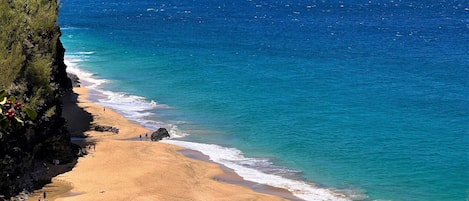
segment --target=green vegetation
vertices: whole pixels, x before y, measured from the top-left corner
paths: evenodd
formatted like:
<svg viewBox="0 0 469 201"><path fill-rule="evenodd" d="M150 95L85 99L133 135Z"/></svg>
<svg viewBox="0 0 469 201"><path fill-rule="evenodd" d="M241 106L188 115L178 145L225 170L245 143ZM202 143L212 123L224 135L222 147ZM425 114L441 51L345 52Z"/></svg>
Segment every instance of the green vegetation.
<svg viewBox="0 0 469 201"><path fill-rule="evenodd" d="M64 50L59 39L61 34L57 23L58 17L58 7L57 0L0 0L0 200L3 195L7 199L23 189L32 187L24 184L31 183L28 172L32 170L35 163L57 159L65 162L73 160L72 146L70 140L65 121L61 116L61 103L60 98L63 93L71 89L71 83L66 73L63 61Z"/></svg>
<svg viewBox="0 0 469 201"><path fill-rule="evenodd" d="M33 110L24 106L22 102L16 100L14 96L7 97L7 92L4 90L0 90L0 130L4 131L12 126L14 127L18 126L25 127L25 119L28 119L27 123L32 124L31 120L35 120L38 114Z"/></svg>
<svg viewBox="0 0 469 201"><path fill-rule="evenodd" d="M0 33L0 72L2 72L2 76L0 76L0 88L10 89L14 85L25 85L19 93L35 94L40 91L45 96L49 95L53 90L50 84L51 74L51 66L55 61L57 56L56 51L57 41L60 35L59 29L57 25L57 17L58 7L56 1L44 0L34 0L12 1L1 0L0 3Z"/></svg>

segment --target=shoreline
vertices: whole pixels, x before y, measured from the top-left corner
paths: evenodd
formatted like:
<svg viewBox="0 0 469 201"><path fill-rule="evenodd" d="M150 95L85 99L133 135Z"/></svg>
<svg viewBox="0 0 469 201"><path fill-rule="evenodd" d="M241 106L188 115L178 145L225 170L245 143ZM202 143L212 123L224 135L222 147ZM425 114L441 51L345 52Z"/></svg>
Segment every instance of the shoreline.
<svg viewBox="0 0 469 201"><path fill-rule="evenodd" d="M166 143L127 139L138 139L140 134L151 133L149 130L136 123L130 121L111 109L105 108L89 100L89 88L78 87L73 90L74 94L65 98L64 103L64 116L69 123L69 130L73 136L85 136L96 143L96 150L90 149L89 154L84 157L80 157L72 170L52 178L52 183L48 184L31 195L29 200L37 200L38 195L47 192L47 200L175 200L301 200L286 190L258 184L246 181L229 169L211 161L202 153ZM108 132L99 132L90 130L92 124L117 127L120 131L118 135Z"/></svg>
<svg viewBox="0 0 469 201"><path fill-rule="evenodd" d="M248 181L244 179L240 176L233 170L225 166L216 163L214 164L220 165L223 171L223 173L214 177L213 179L226 183L244 186L248 187L256 192L263 193L276 196L287 199L291 201L301 201L303 200L295 196L290 192L288 190L267 185L254 182ZM209 156L206 155L198 151L189 149L184 149L179 151L180 152L187 157L211 163L215 162L210 161Z"/></svg>

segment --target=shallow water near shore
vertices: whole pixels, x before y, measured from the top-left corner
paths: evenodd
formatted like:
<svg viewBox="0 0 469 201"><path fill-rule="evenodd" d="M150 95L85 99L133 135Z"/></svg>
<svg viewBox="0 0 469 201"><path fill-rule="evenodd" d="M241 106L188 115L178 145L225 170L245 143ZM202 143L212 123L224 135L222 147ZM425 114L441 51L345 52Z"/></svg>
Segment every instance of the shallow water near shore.
<svg viewBox="0 0 469 201"><path fill-rule="evenodd" d="M288 190L257 183L247 181L238 175L233 170L226 167L222 165L221 166L225 173L216 177L215 176L215 180L233 184L245 186L250 188L258 192L274 195L293 201L300 201L301 199L293 196ZM208 156L198 151L188 149L179 151L186 156L192 158L208 162L212 162Z"/></svg>
<svg viewBox="0 0 469 201"><path fill-rule="evenodd" d="M59 18L69 71L78 74L85 84L92 89L91 98L105 107L111 107L129 118L153 130L162 127L168 128L173 138L170 142L195 149L222 163L233 164L233 170L246 179L260 171L274 179L251 177L261 183L294 180L295 189L303 183L316 184L322 189L333 189L368 200L464 200L468 198L469 184L469 67L468 49L463 41L468 41L467 3L460 1L422 1L418 2L376 1L361 3L290 1L255 1L225 2L193 1L189 2L121 1L105 2L62 0Z"/></svg>

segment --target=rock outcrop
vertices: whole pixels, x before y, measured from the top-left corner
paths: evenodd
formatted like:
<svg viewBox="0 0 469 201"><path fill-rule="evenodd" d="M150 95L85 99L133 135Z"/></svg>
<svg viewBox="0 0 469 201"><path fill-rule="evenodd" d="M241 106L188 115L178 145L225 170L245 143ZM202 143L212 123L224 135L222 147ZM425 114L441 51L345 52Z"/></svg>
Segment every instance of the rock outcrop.
<svg viewBox="0 0 469 201"><path fill-rule="evenodd" d="M114 132L112 133L118 134L119 132L119 128L114 127L110 126L106 126L96 125L95 127L94 125L94 129L95 131L104 132Z"/></svg>
<svg viewBox="0 0 469 201"><path fill-rule="evenodd" d="M170 136L168 131L166 130L168 129L163 128L159 128L159 129L151 134L151 140L154 141L159 141L163 139L164 138L169 138Z"/></svg>
<svg viewBox="0 0 469 201"><path fill-rule="evenodd" d="M72 87L80 87L80 82L78 76L74 74L70 73L68 73L68 77L70 78L72 85Z"/></svg>

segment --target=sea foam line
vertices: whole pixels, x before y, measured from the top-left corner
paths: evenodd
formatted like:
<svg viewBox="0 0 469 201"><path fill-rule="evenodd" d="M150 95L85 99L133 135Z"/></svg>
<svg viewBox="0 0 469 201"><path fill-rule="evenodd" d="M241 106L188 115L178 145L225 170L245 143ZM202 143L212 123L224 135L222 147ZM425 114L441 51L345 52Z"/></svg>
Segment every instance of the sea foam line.
<svg viewBox="0 0 469 201"><path fill-rule="evenodd" d="M280 188L286 189L299 198L309 201L323 201L327 200L342 201L347 201L352 200L343 195L335 192L329 189L316 187L312 184L287 178L272 174L268 174L254 168L247 167L242 163L256 163L257 159L244 157L241 151L237 149L224 147L217 145L174 140L163 140L162 142L181 146L190 149L198 151L208 156L212 161L223 165L231 169L245 180Z"/></svg>
<svg viewBox="0 0 469 201"><path fill-rule="evenodd" d="M105 90L102 85L110 82L109 80L103 79L92 73L80 68L80 63L89 59L95 52L76 52L67 54L64 61L67 66L67 72L77 75L83 85L101 95L97 97L96 103L103 106L113 109L121 114L125 117L142 125L148 129L152 130L156 130L161 127L167 128L172 138L180 138L188 135L180 130L177 125L177 124L158 121L150 117L156 117L155 110L162 109L166 109L171 108L167 105L158 103L152 100L149 100L143 97L121 92L114 92L109 90Z"/></svg>

